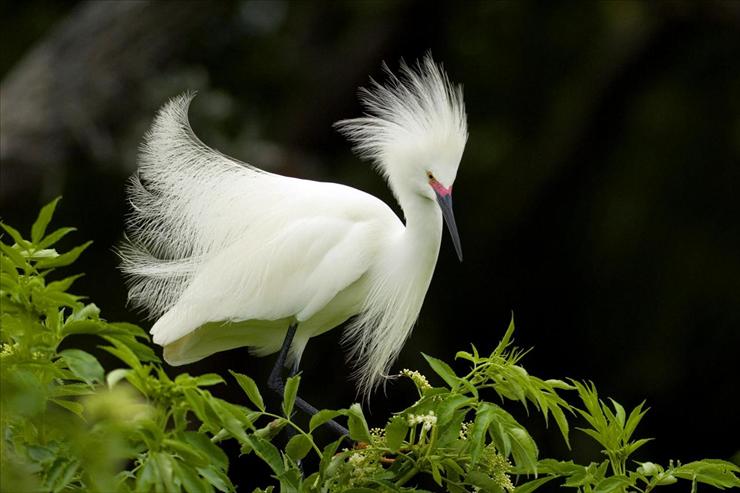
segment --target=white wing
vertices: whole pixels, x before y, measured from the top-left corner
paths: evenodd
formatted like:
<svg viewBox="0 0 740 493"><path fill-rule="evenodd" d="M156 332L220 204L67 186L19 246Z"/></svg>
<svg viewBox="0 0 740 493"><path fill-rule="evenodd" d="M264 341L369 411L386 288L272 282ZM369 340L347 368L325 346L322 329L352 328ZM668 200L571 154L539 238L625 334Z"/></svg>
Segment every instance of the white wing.
<svg viewBox="0 0 740 493"><path fill-rule="evenodd" d="M362 306L362 293L356 289L357 283L366 273L374 256L372 252L377 246L377 223L372 221L359 223L335 217L312 217L298 220L278 232L266 241L255 243L246 238L220 253L204 264L194 277L178 302L152 326L153 341L164 346L164 357L169 364L178 365L196 361L216 352L249 345L253 354L268 355L280 349L287 328L295 319L300 323L289 354L289 361L296 365L309 338L332 328L358 312Z"/></svg>
<svg viewBox="0 0 740 493"><path fill-rule="evenodd" d="M293 318L300 322L308 320L325 306L342 290L360 278L370 267L379 243L375 239L380 237L376 222L356 222L341 218L322 216L298 219L277 229L271 228L267 236L260 235L259 242L247 235L225 249L213 255L199 267L176 304L158 320L152 329L154 343L166 345L186 335L206 323L217 321L270 320ZM247 340L243 345L255 345Z"/></svg>
<svg viewBox="0 0 740 493"><path fill-rule="evenodd" d="M181 96L170 101L158 114L142 148L138 173L132 180L129 192L133 210L128 222L129 238L121 249L123 271L130 276L129 300L155 317L161 317L152 330L156 342L164 345L185 335L205 322L250 319L272 320L293 316L301 320L309 317L368 269L373 252L385 235L403 230L402 224L386 205L370 195L341 185L293 179L267 173L225 156L207 147L192 132L186 115L192 96Z"/></svg>

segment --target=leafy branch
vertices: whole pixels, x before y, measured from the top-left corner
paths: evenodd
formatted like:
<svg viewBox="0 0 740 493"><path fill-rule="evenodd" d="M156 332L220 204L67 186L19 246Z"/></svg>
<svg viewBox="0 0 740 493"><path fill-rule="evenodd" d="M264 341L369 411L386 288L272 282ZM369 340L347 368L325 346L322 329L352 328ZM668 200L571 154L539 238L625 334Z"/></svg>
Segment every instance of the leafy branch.
<svg viewBox="0 0 740 493"><path fill-rule="evenodd" d="M237 441L242 454L253 454L270 467L273 477L263 479L264 493L278 486L280 491L309 493L442 490L454 493L475 491L529 493L552 480L584 493L635 491L647 493L658 487L686 479L694 492L699 482L721 489L740 486L738 465L714 459L664 465L631 459L649 439L633 437L647 410L642 403L628 412L617 400L601 400L593 383L539 378L529 374L521 364L526 352L513 345L514 320L490 355L481 355L476 348L456 354L469 367L460 375L447 363L429 356L424 357L444 385L434 386L418 370L401 372L415 387L419 397L412 405L388 418L381 428L370 428L358 403L341 410L321 410L303 427L292 418L301 376L287 380L281 410L268 410L256 382L249 376L230 371L233 381L244 391L244 402L232 403L214 396L208 388L227 383L217 374L169 376L152 350L146 333L138 325L106 322L95 305L69 292L79 274L52 281L57 269L71 265L90 243L59 253L55 245L74 228L46 232L58 200L43 207L26 240L17 229L1 224L10 241L0 243L0 299L2 303L0 334L0 404L1 448L0 491L232 492L237 490L228 475L229 459L221 447L226 441ZM546 425L551 417L568 447L571 424L601 445L603 456L586 465L542 457L533 437L509 410L513 403L541 414ZM325 444L316 439L315 430L328 420L346 419L351 436ZM105 369L97 358L104 351L116 357L123 367ZM96 336L100 346L91 350L79 342ZM282 430L292 430L286 443Z"/></svg>

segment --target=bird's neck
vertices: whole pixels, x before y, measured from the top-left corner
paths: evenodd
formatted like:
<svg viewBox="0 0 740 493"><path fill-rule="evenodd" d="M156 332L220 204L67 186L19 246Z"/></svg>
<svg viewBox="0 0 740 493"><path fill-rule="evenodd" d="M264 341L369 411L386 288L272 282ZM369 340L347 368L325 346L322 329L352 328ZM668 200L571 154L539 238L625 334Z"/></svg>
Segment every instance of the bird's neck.
<svg viewBox="0 0 740 493"><path fill-rule="evenodd" d="M404 248L408 248L411 254L424 260L421 264L425 264L433 268L436 262L440 246L442 231L442 214L436 203L415 193L399 195L399 201L404 213L406 228L404 234Z"/></svg>

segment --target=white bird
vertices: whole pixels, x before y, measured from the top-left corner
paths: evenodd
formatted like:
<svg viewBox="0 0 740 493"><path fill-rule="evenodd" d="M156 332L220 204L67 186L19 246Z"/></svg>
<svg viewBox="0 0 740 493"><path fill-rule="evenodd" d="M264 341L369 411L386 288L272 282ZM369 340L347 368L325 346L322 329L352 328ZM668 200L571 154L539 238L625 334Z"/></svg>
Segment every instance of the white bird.
<svg viewBox="0 0 740 493"><path fill-rule="evenodd" d="M335 127L352 141L360 155L371 160L387 181L403 211L404 224L381 199L343 185L286 177L260 170L209 148L194 135L187 118L191 94L173 98L159 111L140 151L138 174L131 179L128 194L133 209L127 223L127 238L121 248L122 269L129 277L129 300L157 319L151 330L154 342L164 347L164 360L173 365L183 365L232 348L247 346L260 357L281 350L280 367L287 362L296 369L308 340L351 319L343 336L359 391L367 395L382 382L409 335L420 312L438 258L444 217L460 260L462 253L452 210L451 191L467 139L467 126L461 86L452 85L441 67L429 57L410 67L402 62L399 77L387 70L388 82L360 90L365 116L338 122Z"/></svg>

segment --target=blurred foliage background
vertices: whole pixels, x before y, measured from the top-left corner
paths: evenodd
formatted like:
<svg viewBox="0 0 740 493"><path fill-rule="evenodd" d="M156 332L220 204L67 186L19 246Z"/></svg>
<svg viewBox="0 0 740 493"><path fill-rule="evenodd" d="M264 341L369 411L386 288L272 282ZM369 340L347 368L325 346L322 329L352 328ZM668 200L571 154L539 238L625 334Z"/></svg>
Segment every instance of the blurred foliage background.
<svg viewBox="0 0 740 493"><path fill-rule="evenodd" d="M652 409L644 421L642 435L660 438L644 448L653 459L730 458L740 449L737 384L740 321L740 2L480 2L393 1L305 2L236 0L220 2L180 1L15 2L3 4L0 59L0 203L3 221L26 229L42 204L58 194L65 195L55 222L80 228L80 238L96 240L78 264L88 275L76 283L76 291L90 295L109 319L150 324L124 306L126 293L112 248L123 235L126 178L135 171L137 146L158 107L175 94L192 89L200 92L191 109L192 126L205 142L227 154L280 174L348 184L394 202L380 177L351 154L348 144L330 128L334 121L361 113L355 91L371 77L382 78L381 61L396 68L400 57L413 61L429 50L464 87L471 134L455 187L455 208L466 260L459 265L446 235L437 268L420 320L396 367L425 368L420 351L448 360L472 342L486 352L501 336L513 309L517 320L518 346L535 346L527 366L541 376L592 378L603 392L632 407L645 398ZM338 341L339 330L312 340L303 359L303 396L320 407L344 407L356 397ZM192 374L233 369L265 382L273 359L254 359L241 348L184 368ZM413 389L392 383L370 403L369 421L410 403ZM547 454L567 454L554 432L552 442L536 436ZM249 476L235 461L231 471Z"/></svg>

